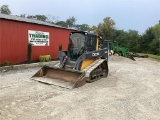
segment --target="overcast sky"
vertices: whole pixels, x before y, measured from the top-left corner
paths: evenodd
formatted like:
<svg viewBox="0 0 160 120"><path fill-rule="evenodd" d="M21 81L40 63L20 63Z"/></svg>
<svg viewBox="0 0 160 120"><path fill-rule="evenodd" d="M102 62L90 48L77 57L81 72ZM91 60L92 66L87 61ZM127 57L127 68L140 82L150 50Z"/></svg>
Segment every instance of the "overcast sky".
<svg viewBox="0 0 160 120"><path fill-rule="evenodd" d="M115 27L118 29L122 29L126 31L130 29L134 30L138 30L141 34L142 33L149 27L153 26L159 22L160 18L160 0L0 0L0 6L5 5L9 5L9 7L13 15L28 14L33 15L40 14L45 15L48 17L53 16L56 18L53 20L61 20L65 21L68 18L73 16L77 19L76 24L87 24L91 26L94 25L98 25L98 23L103 22L104 17L111 17L116 23Z"/></svg>

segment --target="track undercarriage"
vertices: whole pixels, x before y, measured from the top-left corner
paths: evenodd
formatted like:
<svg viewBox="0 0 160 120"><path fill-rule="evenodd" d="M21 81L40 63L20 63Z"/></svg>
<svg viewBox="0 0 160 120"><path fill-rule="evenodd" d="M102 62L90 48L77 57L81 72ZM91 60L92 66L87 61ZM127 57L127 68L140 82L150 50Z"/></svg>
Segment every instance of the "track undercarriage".
<svg viewBox="0 0 160 120"><path fill-rule="evenodd" d="M108 73L108 65L106 60L104 59L97 59L96 61L95 59L95 63L94 61L90 66L86 67L83 71L85 71L85 77L87 82L93 82L101 78L106 77L107 77Z"/></svg>

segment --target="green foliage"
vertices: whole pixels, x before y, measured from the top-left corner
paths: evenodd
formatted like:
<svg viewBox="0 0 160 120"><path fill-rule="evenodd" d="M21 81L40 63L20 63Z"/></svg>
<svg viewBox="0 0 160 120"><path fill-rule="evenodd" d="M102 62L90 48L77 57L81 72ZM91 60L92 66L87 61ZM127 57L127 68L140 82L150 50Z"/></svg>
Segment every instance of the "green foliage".
<svg viewBox="0 0 160 120"><path fill-rule="evenodd" d="M67 25L65 21L59 21L56 23L55 24L60 26L63 27L67 27Z"/></svg>
<svg viewBox="0 0 160 120"><path fill-rule="evenodd" d="M44 15L35 15L35 16L37 20L46 21L47 19L48 18Z"/></svg>
<svg viewBox="0 0 160 120"><path fill-rule="evenodd" d="M73 16L71 17L69 17L66 21L67 27L74 27L76 20L77 19Z"/></svg>
<svg viewBox="0 0 160 120"><path fill-rule="evenodd" d="M32 49L32 44L30 43L29 42L28 47L27 56L29 64L31 61Z"/></svg>
<svg viewBox="0 0 160 120"><path fill-rule="evenodd" d="M49 55L42 55L44 56L39 56L39 61L42 62L47 62L51 60L51 56Z"/></svg>
<svg viewBox="0 0 160 120"><path fill-rule="evenodd" d="M42 21L46 21L47 19L48 18L44 15L41 15L37 14L39 15L28 15L27 18L36 19ZM23 14L22 13L22 15L23 15Z"/></svg>
<svg viewBox="0 0 160 120"><path fill-rule="evenodd" d="M103 23L100 23L98 24L96 32L100 35L106 38L107 39L111 39L113 35L114 31L114 27L115 23L114 20L113 20L109 17L107 17L103 19Z"/></svg>
<svg viewBox="0 0 160 120"><path fill-rule="evenodd" d="M79 25L78 24L75 26L77 30L84 31L90 31L90 28L88 24L85 24Z"/></svg>
<svg viewBox="0 0 160 120"><path fill-rule="evenodd" d="M160 55L147 54L143 53L137 53L140 55L148 55L148 57L153 59L160 60Z"/></svg>
<svg viewBox="0 0 160 120"><path fill-rule="evenodd" d="M154 27L156 26L152 27L151 27L146 30L145 34L143 34L143 36L141 38L140 43L139 43L141 48L140 52L154 54L158 54L156 55L160 54L159 52L160 46L160 38L157 37Z"/></svg>
<svg viewBox="0 0 160 120"><path fill-rule="evenodd" d="M20 14L20 17L32 19L40 20L41 21L53 23L52 21L49 21L49 18L47 16L38 14L36 15L32 15Z"/></svg>
<svg viewBox="0 0 160 120"><path fill-rule="evenodd" d="M59 21L54 24L64 27L71 28L76 27L75 22L76 22L76 18L73 16L71 17L70 17L65 21Z"/></svg>
<svg viewBox="0 0 160 120"><path fill-rule="evenodd" d="M114 30L114 34L112 38L112 39L118 43L116 45L123 47L127 47L128 48L132 51L137 52L139 47L138 41L139 43L140 35L139 36L138 31L132 30L126 31L128 32L121 30Z"/></svg>
<svg viewBox="0 0 160 120"><path fill-rule="evenodd" d="M153 27L153 31L152 31L156 38L160 38L160 23L158 24ZM159 22L160 22L160 21L159 20Z"/></svg>
<svg viewBox="0 0 160 120"><path fill-rule="evenodd" d="M0 8L0 13L6 14L10 15L11 13L10 9L9 9L8 5L2 5Z"/></svg>
<svg viewBox="0 0 160 120"><path fill-rule="evenodd" d="M3 63L3 66L9 66L9 61L5 60Z"/></svg>
<svg viewBox="0 0 160 120"><path fill-rule="evenodd" d="M123 47L126 47L130 49L128 50L135 52L139 52L155 54L160 55L160 23L154 26L147 29L143 35L141 35L135 30L124 31L122 30L118 30L114 28L115 22L109 17L105 17L107 18L104 18L102 23L100 23L96 26L92 26L90 29L96 33L97 33L102 36L106 38L105 39L116 41L116 43L115 45Z"/></svg>
<svg viewBox="0 0 160 120"><path fill-rule="evenodd" d="M159 43L158 39L151 39L153 40L149 43L148 47L149 45L149 52L152 54L159 54L160 56L160 52Z"/></svg>
<svg viewBox="0 0 160 120"><path fill-rule="evenodd" d="M151 27L147 29L143 35L139 35L138 32L139 31L131 30L127 31L119 30L114 30L114 36L111 38L115 41L117 41L117 44L120 46L129 48L130 51L134 52L138 52L154 54L160 55L160 37L157 35L160 35L159 31L159 27L157 27L158 25L153 26L155 27Z"/></svg>

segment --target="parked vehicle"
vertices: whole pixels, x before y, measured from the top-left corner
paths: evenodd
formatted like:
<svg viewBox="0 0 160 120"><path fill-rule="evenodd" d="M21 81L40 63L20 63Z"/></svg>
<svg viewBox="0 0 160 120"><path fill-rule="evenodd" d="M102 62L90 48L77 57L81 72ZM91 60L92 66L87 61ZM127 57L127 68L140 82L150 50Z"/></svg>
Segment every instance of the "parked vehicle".
<svg viewBox="0 0 160 120"><path fill-rule="evenodd" d="M68 50L66 51L59 51L59 56L58 54L60 61L61 62L54 66L45 66L40 69L31 79L50 84L56 85L62 87L68 88L72 88L79 87L83 85L87 82L92 82L101 78L106 77L107 77L108 73L108 48L106 47L103 48L101 43L103 42L103 39L99 36L91 33L80 31L77 32L71 32L70 35L69 39Z"/></svg>

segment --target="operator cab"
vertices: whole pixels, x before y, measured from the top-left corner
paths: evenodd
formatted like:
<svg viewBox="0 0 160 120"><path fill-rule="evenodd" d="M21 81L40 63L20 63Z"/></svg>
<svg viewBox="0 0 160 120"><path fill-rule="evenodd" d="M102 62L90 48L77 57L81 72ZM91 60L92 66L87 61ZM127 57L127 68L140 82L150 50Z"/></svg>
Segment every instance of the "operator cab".
<svg viewBox="0 0 160 120"><path fill-rule="evenodd" d="M78 32L71 32L70 35L69 43L68 48L68 53L67 53L68 55L71 59L72 60L74 61L75 60L85 52L95 51L96 49L96 47L97 35L91 34L87 32L83 32L82 31Z"/></svg>

